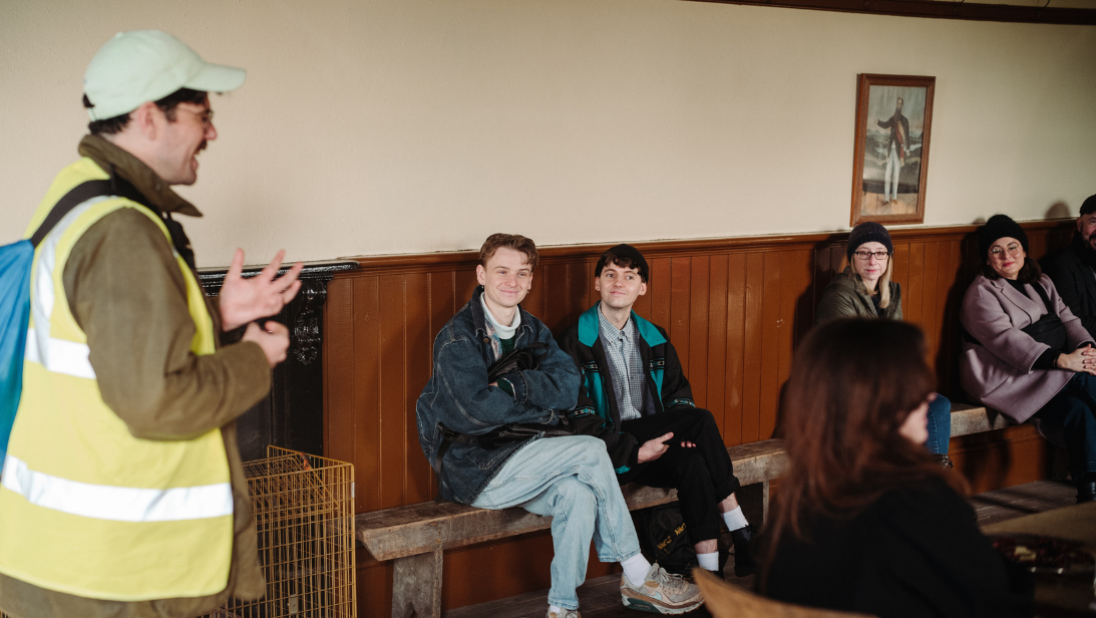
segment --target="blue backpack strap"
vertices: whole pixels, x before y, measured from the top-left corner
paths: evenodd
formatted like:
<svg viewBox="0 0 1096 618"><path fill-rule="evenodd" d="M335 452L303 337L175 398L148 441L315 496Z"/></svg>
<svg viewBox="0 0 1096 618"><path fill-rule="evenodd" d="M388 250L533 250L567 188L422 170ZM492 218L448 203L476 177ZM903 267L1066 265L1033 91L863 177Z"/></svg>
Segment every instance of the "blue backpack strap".
<svg viewBox="0 0 1096 618"><path fill-rule="evenodd" d="M0 473L3 469L6 451L21 395L24 352L30 309L30 277L35 249L61 220L78 205L98 196L112 194L111 182L106 179L81 183L58 201L31 238L0 247L0 289L4 293L0 297Z"/></svg>

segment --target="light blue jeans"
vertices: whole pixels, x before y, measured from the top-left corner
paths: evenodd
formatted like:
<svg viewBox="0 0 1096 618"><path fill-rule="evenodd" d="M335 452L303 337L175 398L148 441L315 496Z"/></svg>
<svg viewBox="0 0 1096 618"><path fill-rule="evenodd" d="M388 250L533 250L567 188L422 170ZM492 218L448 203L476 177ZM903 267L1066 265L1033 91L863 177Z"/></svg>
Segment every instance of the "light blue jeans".
<svg viewBox="0 0 1096 618"><path fill-rule="evenodd" d="M518 450L506 463L472 504L478 508L499 509L519 506L532 513L553 517L551 528L554 550L551 566L551 586L548 597L549 604L572 610L578 610L577 587L585 581L591 538L601 562L618 562L641 553L632 521L603 442L590 436L568 436L536 440Z"/></svg>
<svg viewBox="0 0 1096 618"><path fill-rule="evenodd" d="M949 399L938 393L935 398L929 405L927 417L927 428L929 436L926 445L927 449L933 454L948 455L951 426L951 403Z"/></svg>

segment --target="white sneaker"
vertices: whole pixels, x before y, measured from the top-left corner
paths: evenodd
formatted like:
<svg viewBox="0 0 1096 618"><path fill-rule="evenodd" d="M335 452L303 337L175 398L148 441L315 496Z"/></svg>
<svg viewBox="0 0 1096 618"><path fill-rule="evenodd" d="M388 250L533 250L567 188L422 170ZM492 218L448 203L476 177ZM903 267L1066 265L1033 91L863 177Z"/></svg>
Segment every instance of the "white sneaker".
<svg viewBox="0 0 1096 618"><path fill-rule="evenodd" d="M621 589L623 604L628 608L660 614L681 614L692 610L702 604L703 600L698 586L685 580L681 575L670 574L656 563L651 566L641 586L633 586L626 575L622 575Z"/></svg>

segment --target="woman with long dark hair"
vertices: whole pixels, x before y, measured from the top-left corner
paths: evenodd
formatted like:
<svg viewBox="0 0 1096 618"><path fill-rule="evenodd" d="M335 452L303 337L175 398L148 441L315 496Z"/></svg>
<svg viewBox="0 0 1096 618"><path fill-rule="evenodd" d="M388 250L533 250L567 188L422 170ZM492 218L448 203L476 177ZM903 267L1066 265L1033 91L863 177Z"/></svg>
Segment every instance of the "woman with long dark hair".
<svg viewBox="0 0 1096 618"><path fill-rule="evenodd" d="M959 317L965 333L960 374L962 388L971 396L1019 423L1033 421L1043 435L1062 434L1079 503L1096 500L1096 352L1093 337L1063 302L1050 278L1042 274L1038 263L1027 256L1028 240L1025 231L1011 218L999 214L990 218L978 231L983 273L975 278L965 294Z"/></svg>
<svg viewBox="0 0 1096 618"><path fill-rule="evenodd" d="M937 465L922 445L927 438L926 416L935 380L925 360L924 336L916 326L892 320L841 319L814 328L795 355L783 405L783 424L790 467L782 480L767 536L767 563L760 582L761 593L776 599L803 605L891 617L994 617L1031 616L1032 582L1025 572L1006 563L978 530L973 510L960 495L967 490L961 477Z"/></svg>

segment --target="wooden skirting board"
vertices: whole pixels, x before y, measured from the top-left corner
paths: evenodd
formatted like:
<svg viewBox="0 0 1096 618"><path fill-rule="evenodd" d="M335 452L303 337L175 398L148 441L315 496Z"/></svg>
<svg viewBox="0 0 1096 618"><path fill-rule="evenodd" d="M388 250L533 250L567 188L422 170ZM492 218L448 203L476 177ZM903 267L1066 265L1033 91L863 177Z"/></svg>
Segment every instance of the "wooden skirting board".
<svg viewBox="0 0 1096 618"><path fill-rule="evenodd" d="M773 438L777 425L781 387L788 377L793 352L813 324L814 308L828 281L845 267L845 234L811 234L643 243L634 243L650 261L649 291L636 306L638 314L667 329L691 383L697 405L712 410L727 447ZM324 454L356 465L356 511L362 513L429 501L436 496L436 481L418 443L414 405L431 371L431 349L436 333L470 297L475 287L476 252L358 258L359 270L334 275L324 308ZM957 315L962 295L977 270L975 226L893 229L895 278L902 286L904 319L923 327L941 392L958 402L964 401L958 383L959 333ZM443 607L454 608L547 587L551 544L546 531L486 543L447 552ZM1019 426L952 440L952 458L978 491L1047 478L1046 443L1028 426ZM544 248L525 307L558 334L596 301L592 270L599 254L613 244ZM392 565L360 557L359 597L364 615L389 615ZM1069 243L1072 220L1023 223L1033 258ZM610 573L613 566L590 563L590 578Z"/></svg>

